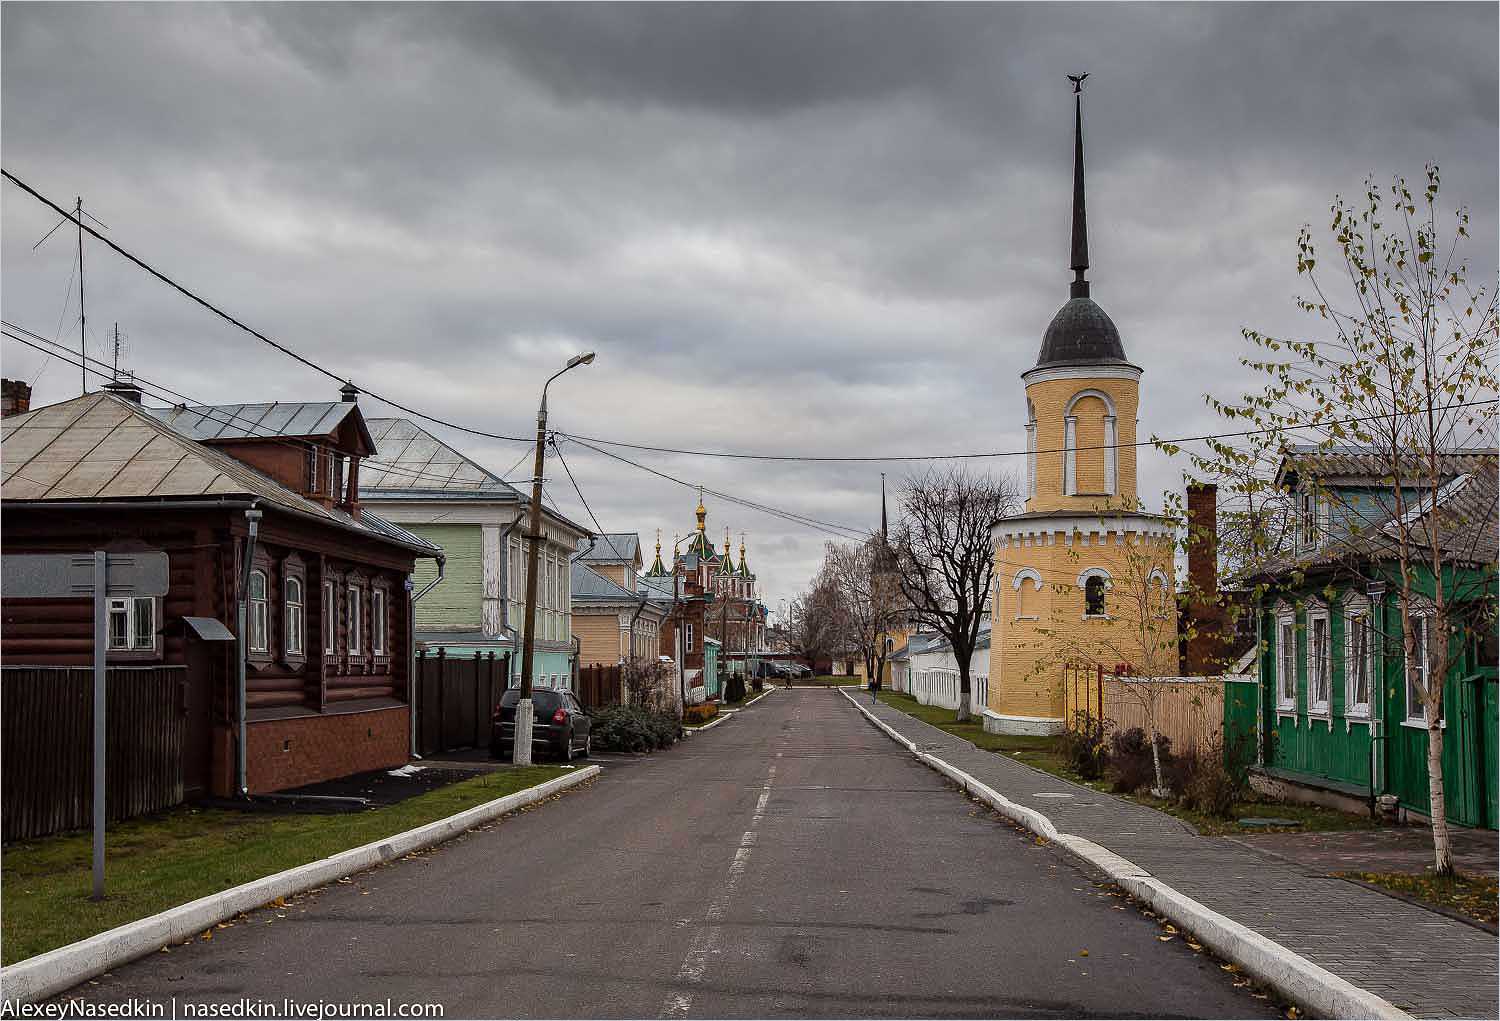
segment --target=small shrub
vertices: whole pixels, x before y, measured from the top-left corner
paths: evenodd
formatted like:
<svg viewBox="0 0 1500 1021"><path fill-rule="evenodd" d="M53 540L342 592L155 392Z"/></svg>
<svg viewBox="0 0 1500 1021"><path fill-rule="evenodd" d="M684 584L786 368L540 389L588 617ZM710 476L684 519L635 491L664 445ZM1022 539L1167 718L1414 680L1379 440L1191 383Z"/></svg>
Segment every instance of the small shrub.
<svg viewBox="0 0 1500 1021"><path fill-rule="evenodd" d="M1248 759L1242 739L1235 739L1227 749L1221 735L1213 735L1200 754L1178 757L1184 766L1178 779L1179 801L1184 807L1220 819L1232 819L1236 802L1242 800L1248 790Z"/></svg>
<svg viewBox="0 0 1500 1021"><path fill-rule="evenodd" d="M613 706L603 710L594 716L591 731L594 745L601 751L646 752L670 746L680 736L680 725L673 714L642 709L637 706Z"/></svg>
<svg viewBox="0 0 1500 1021"><path fill-rule="evenodd" d="M1109 742L1108 775L1113 790L1118 793L1133 793L1141 788L1153 786L1155 782L1155 773L1149 738L1142 728L1136 727L1112 734ZM1164 778L1169 775L1173 761L1169 738L1158 734L1157 742Z"/></svg>
<svg viewBox="0 0 1500 1021"><path fill-rule="evenodd" d="M764 680L762 677L757 675L752 680L751 684L753 692L760 693L763 689Z"/></svg>
<svg viewBox="0 0 1500 1021"><path fill-rule="evenodd" d="M1105 738L1109 722L1097 718L1086 712L1080 711L1075 713L1073 726L1065 730L1059 741L1059 749L1073 770L1084 780L1096 780L1104 776L1109 760L1109 748Z"/></svg>

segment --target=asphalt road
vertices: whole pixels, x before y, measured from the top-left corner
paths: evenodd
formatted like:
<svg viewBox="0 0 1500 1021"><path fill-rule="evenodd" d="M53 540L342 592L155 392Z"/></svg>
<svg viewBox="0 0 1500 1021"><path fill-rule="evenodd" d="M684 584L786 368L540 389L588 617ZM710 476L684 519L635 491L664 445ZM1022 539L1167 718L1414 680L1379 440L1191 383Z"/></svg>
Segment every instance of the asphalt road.
<svg viewBox="0 0 1500 1021"><path fill-rule="evenodd" d="M1235 987L1217 962L1173 939L1064 856L969 801L871 727L834 690L777 691L724 724L647 759L609 763L598 782L439 847L216 931L213 939L159 953L67 994L92 1000L241 1001L436 1002L452 1017L1274 1017L1276 1005Z"/></svg>

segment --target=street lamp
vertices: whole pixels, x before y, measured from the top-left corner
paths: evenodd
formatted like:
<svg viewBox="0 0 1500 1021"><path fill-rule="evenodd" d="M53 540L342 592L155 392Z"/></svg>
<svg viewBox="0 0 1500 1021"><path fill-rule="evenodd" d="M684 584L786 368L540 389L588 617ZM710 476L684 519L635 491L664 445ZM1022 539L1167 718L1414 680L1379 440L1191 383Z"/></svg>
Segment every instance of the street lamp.
<svg viewBox="0 0 1500 1021"><path fill-rule="evenodd" d="M547 413L547 390L553 380L577 366L591 364L596 357L593 351L571 357L563 368L554 374L544 383L539 409L529 524L522 660L521 697L517 704L513 742L513 763L519 766L530 765L532 761L533 708L531 699L534 668L534 643L539 547L543 537L541 523L542 491Z"/></svg>

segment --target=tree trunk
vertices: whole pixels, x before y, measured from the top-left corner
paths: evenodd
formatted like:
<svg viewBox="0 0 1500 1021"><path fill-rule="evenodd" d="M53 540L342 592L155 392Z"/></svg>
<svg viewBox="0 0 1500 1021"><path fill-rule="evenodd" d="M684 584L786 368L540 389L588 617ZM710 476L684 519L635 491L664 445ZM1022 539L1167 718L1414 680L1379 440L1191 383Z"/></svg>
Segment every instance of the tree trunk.
<svg viewBox="0 0 1500 1021"><path fill-rule="evenodd" d="M956 711L956 721L960 723L968 721L971 716L971 694L969 664L967 658L960 658L958 663L959 669L959 704Z"/></svg>
<svg viewBox="0 0 1500 1021"><path fill-rule="evenodd" d="M1429 776L1429 795L1434 851L1434 868L1439 875L1451 876L1454 872L1450 835L1447 821L1442 756L1443 752L1444 730L1440 724L1432 723L1428 730L1427 760Z"/></svg>
<svg viewBox="0 0 1500 1021"><path fill-rule="evenodd" d="M1169 793L1165 787L1160 759L1159 736L1153 720L1150 729L1150 738L1154 772L1154 781L1155 785L1152 792L1155 796L1165 798Z"/></svg>

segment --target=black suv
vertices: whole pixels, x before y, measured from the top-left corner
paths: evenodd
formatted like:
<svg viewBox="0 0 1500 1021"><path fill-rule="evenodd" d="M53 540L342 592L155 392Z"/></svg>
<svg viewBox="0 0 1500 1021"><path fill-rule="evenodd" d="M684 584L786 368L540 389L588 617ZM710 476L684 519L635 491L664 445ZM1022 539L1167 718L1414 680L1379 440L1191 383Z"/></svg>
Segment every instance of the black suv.
<svg viewBox="0 0 1500 1021"><path fill-rule="evenodd" d="M543 689L532 689L533 721L532 743L534 753L539 747L567 762L577 756L586 757L591 754L591 719L571 692ZM520 688L511 688L504 693L492 716L491 756L501 760L511 760L515 729L516 706L520 699Z"/></svg>

